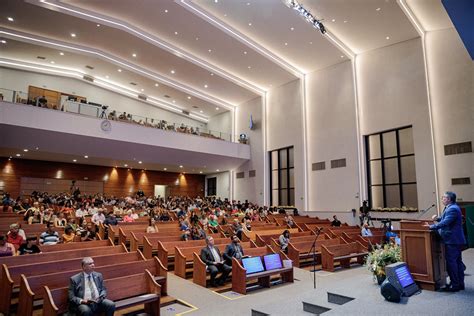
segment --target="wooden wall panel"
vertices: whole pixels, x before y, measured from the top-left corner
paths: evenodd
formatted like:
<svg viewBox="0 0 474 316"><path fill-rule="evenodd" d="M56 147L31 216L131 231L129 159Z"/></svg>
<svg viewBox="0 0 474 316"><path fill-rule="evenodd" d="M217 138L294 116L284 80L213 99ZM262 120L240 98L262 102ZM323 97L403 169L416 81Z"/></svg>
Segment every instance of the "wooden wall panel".
<svg viewBox="0 0 474 316"><path fill-rule="evenodd" d="M20 189L21 177L44 178L84 181L102 181L104 184L103 189L105 195L112 195L120 197L129 195L136 192L138 189L142 189L146 195L153 195L154 191L154 185L167 185L171 195L178 195L194 197L199 195L204 196L204 190L205 176L201 175L175 173L171 172L132 170L124 168L117 168L99 166L42 161L19 159L0 158L0 185L4 191L9 192L11 196L15 198L21 194Z"/></svg>

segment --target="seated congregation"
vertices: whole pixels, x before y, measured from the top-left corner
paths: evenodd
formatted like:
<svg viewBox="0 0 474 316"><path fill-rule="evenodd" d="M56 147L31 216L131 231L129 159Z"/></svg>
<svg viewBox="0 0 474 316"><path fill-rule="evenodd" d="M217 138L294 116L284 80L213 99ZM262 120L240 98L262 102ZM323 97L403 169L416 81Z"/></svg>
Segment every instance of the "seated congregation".
<svg viewBox="0 0 474 316"><path fill-rule="evenodd" d="M293 282L293 268L319 264L323 270L334 271L335 267L348 268L353 263L361 263L372 244L384 242L384 234L380 229L372 228L370 237L361 235L361 228L343 223L313 217L288 214L278 209L245 202L224 200L215 197L195 198L172 196L165 199L147 196L140 190L134 195L121 198L99 194L91 196L78 192L57 194L34 192L29 196L14 199L4 195L0 217L0 261L2 268L0 279L0 314L32 315L41 308L44 315L58 315L68 311L86 315L99 311L109 315L120 309L143 309L153 315L158 315L163 305L180 298L169 297L167 290L168 273L218 291L230 290L245 295L250 285L257 285L261 288L270 287L272 281Z"/></svg>

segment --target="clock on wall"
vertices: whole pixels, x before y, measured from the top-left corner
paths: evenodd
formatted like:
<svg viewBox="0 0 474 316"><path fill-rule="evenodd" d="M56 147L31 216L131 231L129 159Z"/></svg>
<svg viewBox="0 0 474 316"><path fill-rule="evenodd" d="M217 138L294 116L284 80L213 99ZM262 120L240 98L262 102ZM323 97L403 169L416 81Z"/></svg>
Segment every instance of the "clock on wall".
<svg viewBox="0 0 474 316"><path fill-rule="evenodd" d="M111 131L111 122L108 120L103 120L101 123L101 128L104 132L108 132Z"/></svg>

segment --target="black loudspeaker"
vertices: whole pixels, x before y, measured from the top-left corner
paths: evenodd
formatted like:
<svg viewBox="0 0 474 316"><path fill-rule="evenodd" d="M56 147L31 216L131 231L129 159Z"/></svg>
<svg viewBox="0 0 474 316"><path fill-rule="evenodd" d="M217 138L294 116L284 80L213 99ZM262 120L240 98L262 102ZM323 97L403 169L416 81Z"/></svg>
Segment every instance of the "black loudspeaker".
<svg viewBox="0 0 474 316"><path fill-rule="evenodd" d="M381 294L387 301L394 302L400 302L401 298L401 291L391 284L388 278L382 283L381 288Z"/></svg>

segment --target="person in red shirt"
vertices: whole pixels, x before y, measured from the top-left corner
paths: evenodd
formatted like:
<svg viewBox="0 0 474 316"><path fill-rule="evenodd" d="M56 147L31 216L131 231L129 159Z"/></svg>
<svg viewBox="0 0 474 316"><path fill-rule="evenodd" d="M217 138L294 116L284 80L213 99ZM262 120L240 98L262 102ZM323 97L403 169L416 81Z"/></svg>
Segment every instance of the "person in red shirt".
<svg viewBox="0 0 474 316"><path fill-rule="evenodd" d="M20 246L24 241L22 236L18 233L19 229L18 225L17 224L13 224L11 225L10 226L10 230L7 235L7 242L13 245L14 247L17 252Z"/></svg>

